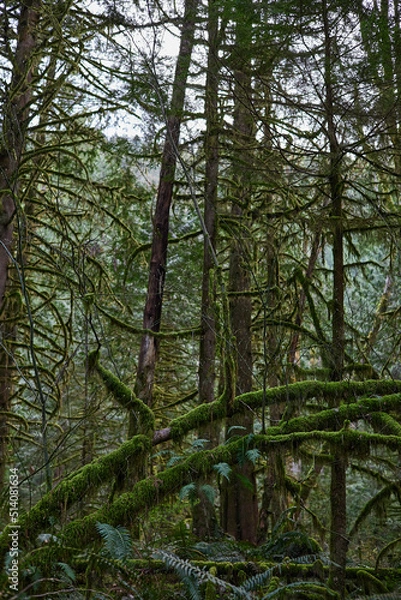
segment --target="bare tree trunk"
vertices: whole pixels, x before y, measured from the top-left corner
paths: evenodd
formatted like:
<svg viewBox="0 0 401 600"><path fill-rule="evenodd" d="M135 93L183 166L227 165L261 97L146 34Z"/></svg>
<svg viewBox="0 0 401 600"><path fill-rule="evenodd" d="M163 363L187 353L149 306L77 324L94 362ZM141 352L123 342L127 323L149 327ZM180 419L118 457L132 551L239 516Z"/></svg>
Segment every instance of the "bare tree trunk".
<svg viewBox="0 0 401 600"><path fill-rule="evenodd" d="M143 329L159 333L161 321L164 283L166 270L170 212L177 159L177 150L184 105L186 88L194 39L196 11L198 3L194 0L186 0L179 52L176 65L170 109L168 114L166 135L162 157L157 198L153 224L153 231L147 296L144 310L143 323ZM158 352L158 338L146 332L142 337L139 356L135 389L136 395L147 404L151 406L155 370ZM130 428L130 436L135 432L135 424L131 419Z"/></svg>
<svg viewBox="0 0 401 600"><path fill-rule="evenodd" d="M199 363L199 403L214 401L215 385L216 324L215 319L215 298L216 292L213 277L215 266L211 251L211 247L215 250L217 229L216 224L216 213L219 161L218 138L218 82L219 72L218 49L218 12L216 0L209 0L208 37L209 41L207 75L205 97L205 116L206 120L205 151L206 164L205 173L205 192L204 223L208 236L204 241L202 292L200 358Z"/></svg>
<svg viewBox="0 0 401 600"><path fill-rule="evenodd" d="M8 434L7 414L11 407L13 368L12 346L16 333L14 317L12 313L12 303L7 302L6 295L9 279L8 271L11 258L14 227L14 221L20 184L19 169L25 146L26 131L29 123L30 109L32 98L32 81L35 68L36 32L40 17L41 0L28 0L21 5L18 26L18 35L17 44L13 58L13 69L11 83L4 103L5 109L3 132L4 146L0 153L0 185L1 203L0 226L0 308L2 312L0 324L1 343L0 350L0 413L2 421L0 423L0 482L4 480Z"/></svg>

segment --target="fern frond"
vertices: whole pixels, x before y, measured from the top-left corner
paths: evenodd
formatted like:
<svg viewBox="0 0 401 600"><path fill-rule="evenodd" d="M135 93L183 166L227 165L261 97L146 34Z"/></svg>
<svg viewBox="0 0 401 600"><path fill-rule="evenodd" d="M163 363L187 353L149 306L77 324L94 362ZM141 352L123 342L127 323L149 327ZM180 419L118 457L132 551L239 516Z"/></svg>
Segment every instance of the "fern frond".
<svg viewBox="0 0 401 600"><path fill-rule="evenodd" d="M189 600L202 600L202 598L198 583L196 579L188 576L182 576L181 579L182 582L186 588L189 598Z"/></svg>
<svg viewBox="0 0 401 600"><path fill-rule="evenodd" d="M245 580L246 581L242 584L242 588L247 591L251 591L261 587L266 584L266 582L270 580L277 572L277 565L274 566Z"/></svg>
<svg viewBox="0 0 401 600"><path fill-rule="evenodd" d="M229 481L230 479L230 474L232 470L228 463L222 462L221 462L214 465L213 468L217 473L219 476L223 477Z"/></svg>
<svg viewBox="0 0 401 600"><path fill-rule="evenodd" d="M235 597L244 598L248 600L251 600L251 595L242 586L238 587L228 582L217 577L210 572L191 564L189 560L181 559L174 554L159 549L154 556L161 559L166 565L169 568L175 571L185 585L190 580L196 583L197 586L208 581L221 588L227 591L234 593Z"/></svg>
<svg viewBox="0 0 401 600"><path fill-rule="evenodd" d="M199 492L204 494L204 495L207 499L212 505L214 504L215 500L216 493L214 488L211 485L205 484L201 486L200 485Z"/></svg>
<svg viewBox="0 0 401 600"><path fill-rule="evenodd" d="M129 532L126 528L120 526L114 527L106 523L101 523L97 522L96 525L97 530L103 539L106 552L113 559L124 561L131 557L132 549L132 541Z"/></svg>
<svg viewBox="0 0 401 600"><path fill-rule="evenodd" d="M179 499L182 501L187 499L191 502L193 502L197 497L197 491L196 484L192 482L182 487L179 493Z"/></svg>
<svg viewBox="0 0 401 600"><path fill-rule="evenodd" d="M63 575L68 583L74 583L76 579L76 575L73 569L67 564L63 562L57 562L57 567L62 571Z"/></svg>

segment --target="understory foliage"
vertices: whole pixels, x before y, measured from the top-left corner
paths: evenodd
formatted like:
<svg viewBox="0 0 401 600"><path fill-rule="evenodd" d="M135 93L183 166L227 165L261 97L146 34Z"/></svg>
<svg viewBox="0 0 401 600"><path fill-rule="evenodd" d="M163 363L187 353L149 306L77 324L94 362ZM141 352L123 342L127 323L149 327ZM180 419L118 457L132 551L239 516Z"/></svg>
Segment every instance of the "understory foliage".
<svg viewBox="0 0 401 600"><path fill-rule="evenodd" d="M1 10L0 45L0 475L0 589L5 598L216 600L226 598L359 598L396 599L401 597L401 329L400 325L401 45L401 2L217 0L166 2L6 0Z"/></svg>

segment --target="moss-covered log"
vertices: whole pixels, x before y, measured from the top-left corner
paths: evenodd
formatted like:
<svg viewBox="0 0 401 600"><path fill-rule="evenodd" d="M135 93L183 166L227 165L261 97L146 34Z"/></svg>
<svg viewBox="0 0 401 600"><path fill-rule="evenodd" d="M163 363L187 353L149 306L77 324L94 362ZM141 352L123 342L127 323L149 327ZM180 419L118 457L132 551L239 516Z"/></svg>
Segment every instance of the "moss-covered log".
<svg viewBox="0 0 401 600"><path fill-rule="evenodd" d="M394 451L401 451L401 437L397 435L387 435L355 431L347 428L347 421L353 420L386 411L399 409L401 402L401 394L376 397L380 392L400 390L401 382L389 381L372 381L368 382L338 382L332 383L308 382L267 390L268 402L272 403L284 398L294 400L339 393L345 399L354 398L361 394L376 394L371 398L362 397L360 401L323 411L306 419L296 417L279 426L270 428L268 434L255 436L253 440L254 446L267 453L279 446L292 451L307 441L320 441L341 445L342 451L351 456L368 456L371 447L384 446ZM68 524L65 529L67 546L86 542L96 537L95 522L101 521L116 525L132 523L143 510L162 501L168 496L177 492L183 485L211 472L217 462L234 463L242 443L241 439L224 446L192 455L180 464L159 474L154 478L138 482L132 491L123 494L112 504L79 521ZM25 515L21 516L19 524L29 540L34 538L36 534L49 529L52 516L58 516L84 497L88 491L99 487L110 480L125 468L128 459L139 457L149 451L151 442L147 436L136 436L108 455L92 462L69 476ZM199 407L172 422L169 429L169 437L179 439L202 423L225 417L225 405L221 400ZM238 411L244 409L244 405L256 407L262 400L262 392L255 392L237 397L235 404ZM0 538L0 554L5 554L8 546L8 527ZM344 427L339 431L321 431L333 427L334 419Z"/></svg>

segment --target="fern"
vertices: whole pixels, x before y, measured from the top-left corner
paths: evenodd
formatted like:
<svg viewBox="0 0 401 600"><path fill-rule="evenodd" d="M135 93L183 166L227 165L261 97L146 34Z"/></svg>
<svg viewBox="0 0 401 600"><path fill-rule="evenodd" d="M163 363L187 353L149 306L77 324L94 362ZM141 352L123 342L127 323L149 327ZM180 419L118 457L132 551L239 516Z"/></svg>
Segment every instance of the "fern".
<svg viewBox="0 0 401 600"><path fill-rule="evenodd" d="M217 577L210 572L193 565L187 560L181 559L173 554L160 550L154 555L165 563L167 567L175 571L183 583L188 587L188 583L191 582L191 593L196 594L200 584L210 582L216 586L222 588L226 591L233 593L235 597L245 598L251 600L252 596L242 586L238 587L228 582ZM201 596L196 596L191 596L191 600L201 600Z"/></svg>
<svg viewBox="0 0 401 600"><path fill-rule="evenodd" d="M189 595L190 600L201 600L200 585L204 583L209 583L234 598L243 598L247 600L254 598L253 592L264 587L270 582L269 592L264 595L262 600L270 600L270 598L289 598L298 594L307 594L309 598L338 598L338 595L325 584L317 581L300 581L287 584L281 584L276 576L281 574L288 566L289 561L284 561L275 565L268 569L245 580L239 587L219 578L214 574L216 570L207 571L191 564L190 560L184 560L171 553L160 550L154 555L163 561L169 569L174 570L186 587ZM290 563L311 563L311 558L316 561L316 556L309 556L300 558Z"/></svg>
<svg viewBox="0 0 401 600"><path fill-rule="evenodd" d="M222 462L215 464L212 468L217 472L218 476L223 477L229 481L230 479L230 475L232 470L228 463Z"/></svg>
<svg viewBox="0 0 401 600"><path fill-rule="evenodd" d="M317 542L302 531L295 530L279 534L274 537L266 544L262 548L263 555L266 559L279 560L288 557L292 559L297 559L302 557L311 555L320 557L321 549Z"/></svg>
<svg viewBox="0 0 401 600"><path fill-rule="evenodd" d="M188 499L191 503L195 501L198 496L196 485L196 484L192 482L192 483L186 485L182 487L179 493L179 499L182 501Z"/></svg>
<svg viewBox="0 0 401 600"><path fill-rule="evenodd" d="M76 579L76 577L75 573L71 567L67 564L63 562L57 562L56 565L62 573L63 580L64 578L67 583L74 583Z"/></svg>
<svg viewBox="0 0 401 600"><path fill-rule="evenodd" d="M112 558L123 562L130 558L132 553L132 541L129 533L127 529L123 527L114 527L108 524L96 522L96 527L104 542L104 548L108 556Z"/></svg>

